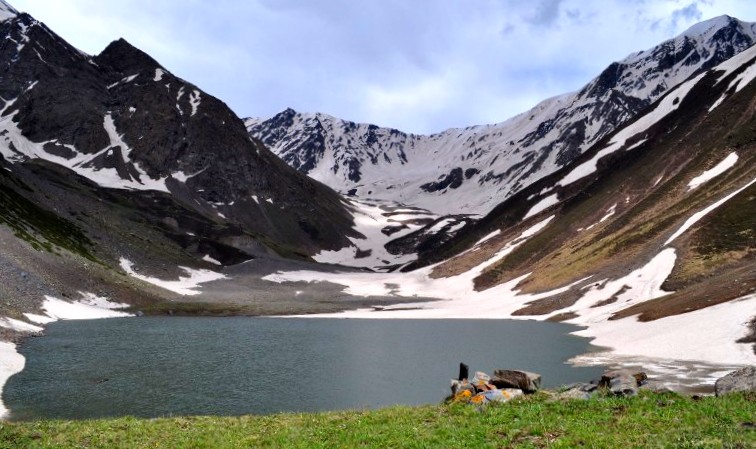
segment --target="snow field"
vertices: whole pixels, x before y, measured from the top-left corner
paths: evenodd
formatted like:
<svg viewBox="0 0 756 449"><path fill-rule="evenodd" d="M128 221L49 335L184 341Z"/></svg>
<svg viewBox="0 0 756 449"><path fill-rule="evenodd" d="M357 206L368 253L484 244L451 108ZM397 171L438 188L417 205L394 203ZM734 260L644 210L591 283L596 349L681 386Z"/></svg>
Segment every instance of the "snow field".
<svg viewBox="0 0 756 449"><path fill-rule="evenodd" d="M200 284L228 278L224 274L202 269L196 269L180 266L181 269L186 272L187 276L179 276L179 280L164 280L139 274L133 269L133 263L127 259L121 257L120 262L120 266L128 275L146 282L185 296L192 296L202 294L199 290Z"/></svg>

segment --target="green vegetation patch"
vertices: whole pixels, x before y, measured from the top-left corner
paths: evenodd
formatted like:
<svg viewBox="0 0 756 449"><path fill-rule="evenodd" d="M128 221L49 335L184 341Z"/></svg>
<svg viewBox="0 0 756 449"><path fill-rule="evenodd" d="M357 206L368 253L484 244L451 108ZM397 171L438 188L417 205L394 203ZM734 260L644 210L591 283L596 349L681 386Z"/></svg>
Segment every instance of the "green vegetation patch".
<svg viewBox="0 0 756 449"><path fill-rule="evenodd" d="M0 183L0 224L7 224L13 231L16 236L26 241L39 251L54 252L54 247L64 248L95 262L98 260L91 254L89 249L92 245L91 241L77 226L49 211L41 208L22 196L12 189Z"/></svg>
<svg viewBox="0 0 756 449"><path fill-rule="evenodd" d="M149 447L184 448L536 448L571 448L580 447L603 448L756 448L756 397L753 393L696 399L671 393L645 393L633 398L596 398L589 400L552 401L546 393L482 409L462 404L416 407L396 407L374 411L348 411L311 414L283 414L266 416L216 417L190 417L155 419L126 418L86 421L41 421L14 423L0 423L0 448L145 448Z"/></svg>
<svg viewBox="0 0 756 449"><path fill-rule="evenodd" d="M753 248L756 241L756 185L753 185L733 198L709 215L696 235L698 242L697 251L704 256L711 256L724 252L745 250Z"/></svg>

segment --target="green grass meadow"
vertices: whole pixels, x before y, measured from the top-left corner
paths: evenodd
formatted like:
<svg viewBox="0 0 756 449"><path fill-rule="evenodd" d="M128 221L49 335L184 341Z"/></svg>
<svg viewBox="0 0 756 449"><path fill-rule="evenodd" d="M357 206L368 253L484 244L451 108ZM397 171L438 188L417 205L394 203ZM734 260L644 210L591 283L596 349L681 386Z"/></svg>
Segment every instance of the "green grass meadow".
<svg viewBox="0 0 756 449"><path fill-rule="evenodd" d="M600 397L589 400L554 400L544 393L511 402L478 408L465 404L448 404L418 407L398 407L369 411L345 411L309 414L281 414L264 416L216 417L171 417L155 419L123 418L101 420L5 422L0 424L0 448L347 448L691 448L756 448L756 394L735 394L720 398L710 397L697 398L670 393L644 392L634 398Z"/></svg>

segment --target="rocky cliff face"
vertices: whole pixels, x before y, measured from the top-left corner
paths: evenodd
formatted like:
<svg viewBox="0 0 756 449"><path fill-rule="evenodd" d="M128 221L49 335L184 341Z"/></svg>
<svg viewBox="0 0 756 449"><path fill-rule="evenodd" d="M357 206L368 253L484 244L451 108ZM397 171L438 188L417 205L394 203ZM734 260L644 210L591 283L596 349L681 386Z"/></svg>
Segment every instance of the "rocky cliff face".
<svg viewBox="0 0 756 449"><path fill-rule="evenodd" d="M82 176L104 189L163 192L190 209L215 221L232 223L251 233L262 235L272 243L305 254L341 247L351 232L351 218L340 197L333 191L286 166L258 141L249 137L242 122L224 103L191 84L173 75L152 58L121 39L112 43L100 54L94 57L81 53L31 16L10 12L0 24L0 57L5 62L0 69L0 97L2 101L0 154L12 164L47 162L69 168L71 177Z"/></svg>

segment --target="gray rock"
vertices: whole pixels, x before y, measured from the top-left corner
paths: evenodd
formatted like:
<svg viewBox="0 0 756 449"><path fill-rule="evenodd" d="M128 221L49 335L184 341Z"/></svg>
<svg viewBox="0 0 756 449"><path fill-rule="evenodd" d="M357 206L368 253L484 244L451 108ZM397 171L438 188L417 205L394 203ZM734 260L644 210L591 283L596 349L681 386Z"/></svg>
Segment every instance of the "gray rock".
<svg viewBox="0 0 756 449"><path fill-rule="evenodd" d="M592 392L586 391L582 388L578 386L558 393L553 397L558 400L589 400L592 396Z"/></svg>
<svg viewBox="0 0 756 449"><path fill-rule="evenodd" d="M513 370L495 370L490 382L498 388L514 388L522 390L527 393L534 393L540 389L541 381L541 375L539 374L525 371Z"/></svg>
<svg viewBox="0 0 756 449"><path fill-rule="evenodd" d="M621 376L615 378L610 381L609 388L611 392L618 396L635 396L638 392L638 387L637 382L635 378L631 376Z"/></svg>
<svg viewBox="0 0 756 449"><path fill-rule="evenodd" d="M599 387L607 388L616 395L621 396L633 396L637 394L639 387L639 378L643 378L643 376L635 377L637 375L628 370L610 370L603 374L599 383Z"/></svg>
<svg viewBox="0 0 756 449"><path fill-rule="evenodd" d="M756 391L756 366L748 366L730 373L716 381L715 386L715 392L716 396L720 396L734 392L741 392Z"/></svg>

